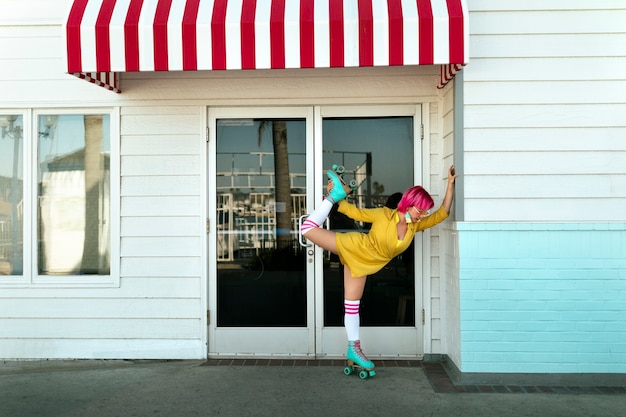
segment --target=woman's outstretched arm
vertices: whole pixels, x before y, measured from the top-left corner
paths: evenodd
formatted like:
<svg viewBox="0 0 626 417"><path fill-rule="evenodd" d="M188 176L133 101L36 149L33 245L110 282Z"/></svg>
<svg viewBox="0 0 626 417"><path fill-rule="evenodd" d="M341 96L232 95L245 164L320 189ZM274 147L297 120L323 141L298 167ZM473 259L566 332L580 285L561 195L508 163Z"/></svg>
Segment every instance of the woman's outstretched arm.
<svg viewBox="0 0 626 417"><path fill-rule="evenodd" d="M454 196L455 180L458 175L455 171L453 164L449 169L448 174L448 182L446 192L443 201L442 205L445 209L449 215L452 205L453 198Z"/></svg>

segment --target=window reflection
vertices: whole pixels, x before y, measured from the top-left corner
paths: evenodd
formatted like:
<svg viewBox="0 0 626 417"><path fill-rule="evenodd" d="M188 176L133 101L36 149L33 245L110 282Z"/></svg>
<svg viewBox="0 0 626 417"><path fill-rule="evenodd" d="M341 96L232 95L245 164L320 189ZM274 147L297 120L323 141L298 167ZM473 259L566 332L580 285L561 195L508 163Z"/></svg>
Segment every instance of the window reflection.
<svg viewBox="0 0 626 417"><path fill-rule="evenodd" d="M109 115L41 115L38 120L39 127L37 171L38 221L38 273L44 275L77 275L84 274L107 275L110 270L110 151Z"/></svg>
<svg viewBox="0 0 626 417"><path fill-rule="evenodd" d="M306 326L306 289L305 254L297 239L298 218L306 212L306 124L305 120L226 119L217 121L216 187L218 228L217 245L217 289L218 301L217 326L240 327L261 327Z"/></svg>
<svg viewBox="0 0 626 417"><path fill-rule="evenodd" d="M22 275L23 271L23 165L23 121L21 115L0 115L0 244L0 275Z"/></svg>
<svg viewBox="0 0 626 417"><path fill-rule="evenodd" d="M359 208L369 208L387 206L393 207L393 194L403 192L413 184L414 160L413 117L372 117L368 118L324 118L323 123L323 165L326 170L334 164L345 166L345 179L355 179L359 188L349 198ZM377 273L368 277L365 291L362 299L361 326L415 326L415 282L414 249L412 245L406 252L390 261L388 265ZM326 252L324 267L324 326L343 326L343 268L337 256ZM330 229L341 231L357 230L367 234L370 225L357 222L333 210L329 218Z"/></svg>

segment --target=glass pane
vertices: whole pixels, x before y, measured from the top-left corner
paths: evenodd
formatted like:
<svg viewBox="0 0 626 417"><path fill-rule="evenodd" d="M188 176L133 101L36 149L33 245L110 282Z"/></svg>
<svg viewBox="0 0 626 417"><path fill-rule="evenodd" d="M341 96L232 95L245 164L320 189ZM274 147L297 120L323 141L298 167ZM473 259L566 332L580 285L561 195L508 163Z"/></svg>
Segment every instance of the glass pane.
<svg viewBox="0 0 626 417"><path fill-rule="evenodd" d="M108 275L110 271L110 136L108 115L47 115L39 117L38 162L38 273L44 275Z"/></svg>
<svg viewBox="0 0 626 417"><path fill-rule="evenodd" d="M359 189L348 199L361 208L380 207L392 203L394 194L403 192L413 185L413 117L385 117L381 118L329 118L323 120L323 168L328 169L334 164L345 166L345 177L347 181L356 179ZM414 276L414 250L412 245L405 253L391 261L384 269L368 278L361 304L360 317L362 326L411 326L415 325L414 302L415 287ZM324 264L324 326L343 326L343 270L337 256L325 251ZM368 225L355 222L334 210L329 218L330 228L335 230L368 232Z"/></svg>
<svg viewBox="0 0 626 417"><path fill-rule="evenodd" d="M217 218L218 222L217 265L218 326L278 327L283 326L306 326L306 292L305 253L298 243L298 218L306 213L306 187L305 120L220 120L217 124Z"/></svg>
<svg viewBox="0 0 626 417"><path fill-rule="evenodd" d="M0 115L0 133L1 137L0 144L0 275L22 275L23 271L23 145L23 127L22 116L16 115Z"/></svg>

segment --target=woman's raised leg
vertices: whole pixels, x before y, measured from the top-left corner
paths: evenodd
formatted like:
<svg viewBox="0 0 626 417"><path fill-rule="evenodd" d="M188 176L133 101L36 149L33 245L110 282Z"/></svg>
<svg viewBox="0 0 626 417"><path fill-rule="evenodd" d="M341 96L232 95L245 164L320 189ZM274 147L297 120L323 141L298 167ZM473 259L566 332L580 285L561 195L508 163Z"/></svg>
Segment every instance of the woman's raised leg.
<svg viewBox="0 0 626 417"><path fill-rule="evenodd" d="M300 227L300 232L308 239L315 244L336 254L337 253L335 239L336 232L331 231L320 227L328 217L333 206L333 202L328 199L324 199L319 207L310 214Z"/></svg>

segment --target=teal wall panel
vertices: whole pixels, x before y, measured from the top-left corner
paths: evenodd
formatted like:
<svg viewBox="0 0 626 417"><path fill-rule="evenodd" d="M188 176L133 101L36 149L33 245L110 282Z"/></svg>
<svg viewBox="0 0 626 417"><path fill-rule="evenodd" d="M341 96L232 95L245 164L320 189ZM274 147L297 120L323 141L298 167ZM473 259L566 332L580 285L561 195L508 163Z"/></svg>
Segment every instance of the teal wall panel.
<svg viewBox="0 0 626 417"><path fill-rule="evenodd" d="M536 373L626 373L626 224L527 224L457 223L459 245L461 372Z"/></svg>

